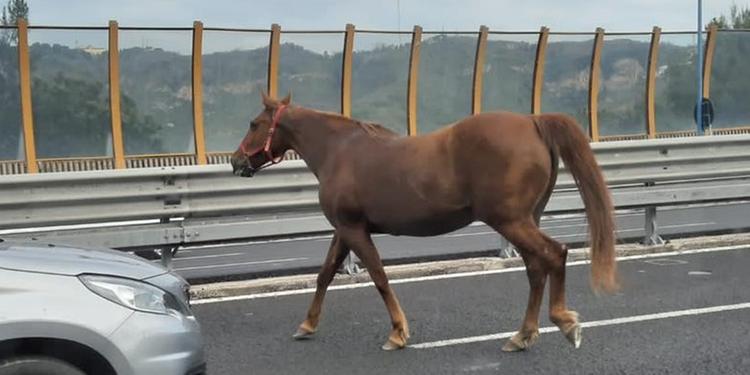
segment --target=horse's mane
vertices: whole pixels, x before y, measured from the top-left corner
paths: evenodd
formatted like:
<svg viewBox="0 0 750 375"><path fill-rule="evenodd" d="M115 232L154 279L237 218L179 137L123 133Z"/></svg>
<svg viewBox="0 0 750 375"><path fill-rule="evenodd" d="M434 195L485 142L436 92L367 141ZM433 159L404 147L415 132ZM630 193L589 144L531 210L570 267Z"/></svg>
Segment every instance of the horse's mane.
<svg viewBox="0 0 750 375"><path fill-rule="evenodd" d="M325 111L321 111L313 110L316 112L351 124L357 127L363 131L369 136L375 138L391 138L400 137L400 134L378 123L362 121L350 118L337 113Z"/></svg>
<svg viewBox="0 0 750 375"><path fill-rule="evenodd" d="M395 137L399 137L400 135L392 130L380 124L371 122L364 122L355 120L356 124L370 136L373 137L386 137L390 138Z"/></svg>

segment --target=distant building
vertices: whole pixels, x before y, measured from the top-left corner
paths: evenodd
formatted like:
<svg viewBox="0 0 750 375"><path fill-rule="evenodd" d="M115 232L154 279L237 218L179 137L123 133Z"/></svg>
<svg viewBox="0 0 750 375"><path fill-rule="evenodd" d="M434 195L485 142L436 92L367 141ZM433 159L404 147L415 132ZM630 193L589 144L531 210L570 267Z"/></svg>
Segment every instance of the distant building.
<svg viewBox="0 0 750 375"><path fill-rule="evenodd" d="M85 46L87 47L82 47L78 49L81 50L91 55L96 56L102 54L106 52L106 49L104 48L95 47L91 46Z"/></svg>

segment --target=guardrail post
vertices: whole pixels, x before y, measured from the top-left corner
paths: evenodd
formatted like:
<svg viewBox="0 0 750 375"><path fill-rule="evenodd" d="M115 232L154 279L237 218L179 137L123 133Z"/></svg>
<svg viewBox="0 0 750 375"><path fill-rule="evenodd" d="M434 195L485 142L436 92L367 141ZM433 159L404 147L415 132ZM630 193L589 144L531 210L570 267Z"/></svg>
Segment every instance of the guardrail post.
<svg viewBox="0 0 750 375"><path fill-rule="evenodd" d="M643 242L644 245L660 245L666 243L663 239L658 233L658 228L656 218L657 214L657 210L655 206L650 206L645 209L645 236Z"/></svg>
<svg viewBox="0 0 750 375"><path fill-rule="evenodd" d="M352 94L351 90L352 86L352 68L353 50L355 34L355 26L352 24L347 24L345 33L343 54L342 59L342 70L341 93L341 112L343 116L351 117L351 108Z"/></svg>
<svg viewBox="0 0 750 375"><path fill-rule="evenodd" d="M121 114L120 72L119 63L119 46L118 39L119 29L117 21L111 20L109 23L108 57L110 113L111 123L111 132L113 151L114 169L123 169L126 167L124 155L124 145L122 129Z"/></svg>
<svg viewBox="0 0 750 375"><path fill-rule="evenodd" d="M647 206L645 209L645 235L643 241L643 245L661 245L665 243L662 237L658 234L657 215L657 206ZM650 182L645 184L645 186L652 186L656 185L652 182Z"/></svg>
<svg viewBox="0 0 750 375"><path fill-rule="evenodd" d="M517 250L506 238L501 235L500 238L500 247L498 256L502 258L511 258L520 256Z"/></svg>
<svg viewBox="0 0 750 375"><path fill-rule="evenodd" d="M350 253L345 259L337 272L340 273L350 275L355 275L362 272L362 270L356 262L351 251Z"/></svg>
<svg viewBox="0 0 750 375"><path fill-rule="evenodd" d="M278 98L278 79L279 61L280 37L281 27L277 24L272 24L269 45L269 58L268 63L267 86L268 95L273 98Z"/></svg>
<svg viewBox="0 0 750 375"><path fill-rule="evenodd" d="M536 115L541 114L542 94L544 75L544 68L546 57L546 52L549 33L549 28L543 26L540 31L539 36L534 66L531 107L531 113Z"/></svg>
<svg viewBox="0 0 750 375"><path fill-rule="evenodd" d="M203 110L202 67L203 23L195 20L193 30L192 67L192 91L194 134L196 164L200 165L207 165Z"/></svg>
<svg viewBox="0 0 750 375"><path fill-rule="evenodd" d="M598 119L598 104L601 69L601 53L603 44L604 34L603 28L597 28L594 40L590 70L589 83L589 101L588 105L589 129L589 136L592 142L598 142L600 133Z"/></svg>
<svg viewBox="0 0 750 375"><path fill-rule="evenodd" d="M646 131L647 137L651 139L656 138L657 128L656 130L655 107L655 97L656 71L658 63L659 50L661 30L658 26L654 26L651 39L648 60L648 71L646 81L646 93L645 97L646 103Z"/></svg>
<svg viewBox="0 0 750 375"><path fill-rule="evenodd" d="M420 51L422 36L422 28L416 25L413 30L410 55L409 68L409 72L407 88L407 122L408 126L407 131L408 135L413 136L417 134L417 100Z"/></svg>
<svg viewBox="0 0 750 375"><path fill-rule="evenodd" d="M475 58L473 81L472 100L472 114L476 114L481 113L483 81L483 76L485 65L485 60L488 32L488 27L483 25L480 27Z"/></svg>
<svg viewBox="0 0 750 375"><path fill-rule="evenodd" d="M27 173L38 173L37 155L36 154L32 104L29 49L28 42L28 21L20 17L17 21L17 33L18 37L17 44L20 93L23 129L25 158L27 169Z"/></svg>

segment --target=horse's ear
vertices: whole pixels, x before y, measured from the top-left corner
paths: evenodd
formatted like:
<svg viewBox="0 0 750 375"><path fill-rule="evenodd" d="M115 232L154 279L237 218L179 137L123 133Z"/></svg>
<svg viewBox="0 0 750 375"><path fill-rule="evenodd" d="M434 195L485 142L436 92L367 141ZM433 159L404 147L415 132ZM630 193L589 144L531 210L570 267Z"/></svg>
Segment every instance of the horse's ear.
<svg viewBox="0 0 750 375"><path fill-rule="evenodd" d="M267 108L272 108L276 106L276 104L274 100L265 93L265 91L261 90L260 91L263 105Z"/></svg>
<svg viewBox="0 0 750 375"><path fill-rule="evenodd" d="M286 97L281 100L281 104L285 105L289 105L291 102L291 95L292 97L291 90L287 95Z"/></svg>

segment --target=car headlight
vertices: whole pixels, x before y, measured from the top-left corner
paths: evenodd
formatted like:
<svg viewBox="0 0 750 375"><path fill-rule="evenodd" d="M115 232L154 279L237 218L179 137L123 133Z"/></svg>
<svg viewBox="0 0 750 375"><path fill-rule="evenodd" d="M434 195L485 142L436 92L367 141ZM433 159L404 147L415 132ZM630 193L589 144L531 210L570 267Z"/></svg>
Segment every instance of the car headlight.
<svg viewBox="0 0 750 375"><path fill-rule="evenodd" d="M186 308L176 300L176 298L169 293L155 286L144 282L128 279L116 277L96 275L81 275L79 278L87 288L96 294L110 301L131 309L138 311L161 314L169 314L173 311L187 315Z"/></svg>

